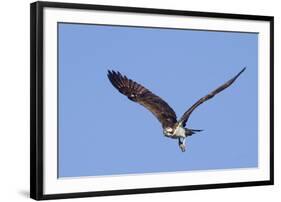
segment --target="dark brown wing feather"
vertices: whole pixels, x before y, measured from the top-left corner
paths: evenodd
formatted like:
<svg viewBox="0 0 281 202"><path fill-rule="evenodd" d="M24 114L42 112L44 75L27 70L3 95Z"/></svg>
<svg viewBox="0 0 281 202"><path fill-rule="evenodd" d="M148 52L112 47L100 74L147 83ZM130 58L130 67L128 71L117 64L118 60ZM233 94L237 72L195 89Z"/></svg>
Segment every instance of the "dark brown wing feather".
<svg viewBox="0 0 281 202"><path fill-rule="evenodd" d="M121 93L128 97L129 99L142 105L154 114L158 120L162 123L162 128L168 127L172 127L177 121L176 115L174 111L166 102L156 95L141 85L134 81L124 76L119 72L112 71L108 71L108 77L113 86Z"/></svg>
<svg viewBox="0 0 281 202"><path fill-rule="evenodd" d="M178 122L178 123L183 125L184 126L185 126L191 114L199 105L212 98L217 94L219 93L231 85L242 73L243 72L244 72L246 68L243 68L237 75L219 87L207 95L203 97L200 99L185 112Z"/></svg>

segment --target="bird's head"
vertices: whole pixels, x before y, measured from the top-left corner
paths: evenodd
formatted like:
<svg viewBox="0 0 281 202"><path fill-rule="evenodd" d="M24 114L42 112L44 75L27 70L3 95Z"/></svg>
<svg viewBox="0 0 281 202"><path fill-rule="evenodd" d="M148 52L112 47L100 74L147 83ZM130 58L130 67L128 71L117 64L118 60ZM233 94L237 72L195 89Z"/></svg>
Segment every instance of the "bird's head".
<svg viewBox="0 0 281 202"><path fill-rule="evenodd" d="M186 148L185 150L185 145L183 144L179 144L179 146L182 152L185 152Z"/></svg>

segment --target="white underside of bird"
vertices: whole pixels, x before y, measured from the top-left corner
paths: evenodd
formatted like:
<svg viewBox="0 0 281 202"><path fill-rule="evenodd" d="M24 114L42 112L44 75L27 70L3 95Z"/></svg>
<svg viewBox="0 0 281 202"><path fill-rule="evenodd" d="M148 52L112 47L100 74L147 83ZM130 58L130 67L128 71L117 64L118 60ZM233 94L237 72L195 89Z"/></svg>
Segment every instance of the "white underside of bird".
<svg viewBox="0 0 281 202"><path fill-rule="evenodd" d="M181 137L185 138L186 136L186 132L185 128L179 125L178 125L174 131L173 129L168 127L169 128L165 128L164 132L165 136L177 138Z"/></svg>

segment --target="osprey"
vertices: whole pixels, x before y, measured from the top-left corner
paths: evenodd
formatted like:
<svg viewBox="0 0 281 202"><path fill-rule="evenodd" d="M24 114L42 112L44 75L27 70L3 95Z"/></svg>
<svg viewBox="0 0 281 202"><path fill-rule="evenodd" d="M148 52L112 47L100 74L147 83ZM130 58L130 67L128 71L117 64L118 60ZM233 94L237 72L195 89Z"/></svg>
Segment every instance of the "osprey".
<svg viewBox="0 0 281 202"><path fill-rule="evenodd" d="M201 130L190 129L185 127L188 120L191 114L199 105L212 98L219 93L231 85L242 73L247 68L243 68L238 74L222 85L216 89L200 99L187 110L178 121L176 114L172 108L162 99L140 84L130 79L118 72L108 70L108 77L113 86L121 93L125 95L130 100L138 103L148 109L162 124L163 132L165 136L174 139L178 139L178 143L181 150L183 153L185 150L185 141L187 137L197 132L203 131Z"/></svg>

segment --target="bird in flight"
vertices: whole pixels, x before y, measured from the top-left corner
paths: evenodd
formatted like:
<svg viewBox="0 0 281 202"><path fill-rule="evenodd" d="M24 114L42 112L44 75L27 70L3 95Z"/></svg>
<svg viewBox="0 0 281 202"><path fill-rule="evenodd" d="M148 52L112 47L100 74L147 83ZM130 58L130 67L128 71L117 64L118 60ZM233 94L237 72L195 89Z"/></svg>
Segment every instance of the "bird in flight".
<svg viewBox="0 0 281 202"><path fill-rule="evenodd" d="M118 72L108 70L108 78L114 87L121 93L126 96L130 100L138 103L143 106L147 109L159 120L162 125L164 136L174 139L178 139L178 143L181 150L183 153L185 150L185 146L186 138L191 135L203 130L190 129L185 126L190 116L195 109L200 105L206 101L214 97L214 96L230 86L245 70L247 68L243 68L238 74L205 96L200 99L196 102L183 114L181 118L177 120L176 114L172 108L161 98L153 93L149 90L140 84L130 79Z"/></svg>

